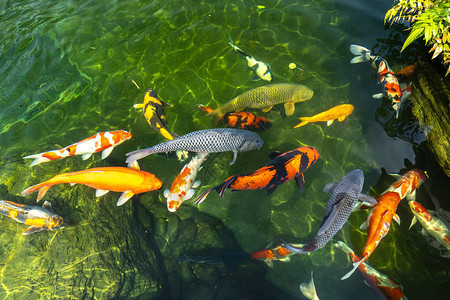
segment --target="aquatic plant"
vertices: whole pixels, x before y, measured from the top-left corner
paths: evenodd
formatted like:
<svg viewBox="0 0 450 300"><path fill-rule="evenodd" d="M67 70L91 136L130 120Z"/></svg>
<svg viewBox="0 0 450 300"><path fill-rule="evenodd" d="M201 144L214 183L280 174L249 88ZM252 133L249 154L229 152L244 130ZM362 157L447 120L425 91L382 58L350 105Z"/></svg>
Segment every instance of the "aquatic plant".
<svg viewBox="0 0 450 300"><path fill-rule="evenodd" d="M447 68L446 77L450 72L450 2L439 0L397 0L395 5L386 12L384 22L390 22L391 26L394 22L401 23L409 27L411 31L404 43L401 52L409 45L422 36L425 41L425 45L431 47L429 52L433 52L431 60L441 55L442 63Z"/></svg>

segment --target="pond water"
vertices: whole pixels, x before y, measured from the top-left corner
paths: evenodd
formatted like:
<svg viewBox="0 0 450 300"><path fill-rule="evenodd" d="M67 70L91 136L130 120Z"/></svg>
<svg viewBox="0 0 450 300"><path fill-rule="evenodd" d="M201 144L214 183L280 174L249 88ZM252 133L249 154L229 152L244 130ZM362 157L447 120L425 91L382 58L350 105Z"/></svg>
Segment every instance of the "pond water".
<svg viewBox="0 0 450 300"><path fill-rule="evenodd" d="M46 231L23 237L26 226L3 216L0 222L0 297L10 299L60 298L219 299L303 299L298 287L300 283L309 281L313 269L317 293L322 299L378 299L378 294L364 284L362 275L357 272L344 282L339 278L352 268L346 256L331 243L313 253L293 256L290 262L275 262L272 269L259 261L248 260L235 265L209 264L176 261L182 255L215 255L242 251L248 253L262 249L280 237L296 243L307 243L319 228L329 196L321 191L327 183L337 182L349 171L358 168L365 172L364 192L376 196L393 182L381 172L403 173L413 167L427 169L434 185L419 188L416 200L433 209L438 202L445 213L448 209L447 178L439 169L424 143L425 137L406 104L397 121L389 101L371 98L381 91L370 63L351 65L350 43L362 45L385 57L395 71L414 62L414 57L399 53L405 34L383 26L384 13L392 6L392 1L293 1L160 1L1 1L0 7L0 199L35 206L35 196L20 197L23 189L62 173L107 166L125 166L125 153L164 142L164 137L149 126L140 110L133 108L134 103L142 103L146 89L153 88L161 99L171 104L165 111L169 129L181 135L197 130L215 127L211 119L195 109L198 103L216 108L245 91L268 83L250 80L253 74L244 61L228 44L228 35L244 51L271 65L275 83L287 82L305 85L314 91L313 99L297 104L294 115L287 117L282 106L276 106L268 113L253 111L273 122L272 129L259 133L265 144L258 150L240 153L235 164L230 166L231 152L209 155L198 175L201 185L192 199L185 202L175 214L168 212L163 194L185 163L163 155L152 155L139 161L141 169L155 174L163 183L162 189L135 196L122 207L115 206L120 193L112 192L96 199L94 189L81 185L57 185L44 196L69 225L61 231ZM367 262L379 271L401 284L409 299L438 299L449 292L449 257L421 236L418 224L408 231L411 214L403 202L397 211L403 223L394 225ZM192 204L196 196L233 175L249 173L268 163L270 151L288 151L303 145L315 147L321 157L305 174L305 191L300 192L293 181L282 184L268 197L264 191L226 192L223 199L213 193L199 206ZM103 161L98 153L86 160L73 157L29 167L23 156L64 147L99 132L120 129L130 131L134 137L118 147ZM346 120L327 126L322 121L294 129L299 117L310 116L344 102L352 104L356 109ZM332 241L343 240L360 254L367 235L358 228L367 217L368 211L354 213ZM289 63L295 63L298 68L290 70Z"/></svg>

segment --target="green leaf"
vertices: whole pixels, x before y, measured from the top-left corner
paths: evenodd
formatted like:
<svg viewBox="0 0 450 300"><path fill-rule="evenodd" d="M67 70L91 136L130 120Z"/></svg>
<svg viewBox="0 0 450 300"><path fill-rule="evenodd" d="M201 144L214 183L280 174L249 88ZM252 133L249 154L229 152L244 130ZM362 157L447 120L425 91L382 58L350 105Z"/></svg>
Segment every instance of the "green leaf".
<svg viewBox="0 0 450 300"><path fill-rule="evenodd" d="M426 26L424 32L424 37L427 44L430 39L431 39L432 35L432 26Z"/></svg>
<svg viewBox="0 0 450 300"><path fill-rule="evenodd" d="M403 45L401 52L414 41L420 36L423 34L424 28L422 27L415 29L411 32L406 40Z"/></svg>

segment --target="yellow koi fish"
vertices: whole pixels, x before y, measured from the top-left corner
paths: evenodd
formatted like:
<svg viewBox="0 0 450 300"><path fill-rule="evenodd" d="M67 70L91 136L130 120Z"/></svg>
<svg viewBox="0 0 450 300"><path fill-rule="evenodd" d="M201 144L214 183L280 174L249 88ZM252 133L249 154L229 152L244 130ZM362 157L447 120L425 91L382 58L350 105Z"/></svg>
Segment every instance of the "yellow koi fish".
<svg viewBox="0 0 450 300"><path fill-rule="evenodd" d="M44 230L49 230L47 231L63 228L65 222L62 217L52 212L51 204L47 201L45 201L42 207L21 204L9 201L0 200L0 214L7 216L16 221L20 223L23 223L30 226L23 232L23 235L27 235Z"/></svg>
<svg viewBox="0 0 450 300"><path fill-rule="evenodd" d="M264 112L270 111L274 105L284 103L285 112L288 117L293 114L295 110L294 103L302 102L311 99L314 93L311 89L303 85L286 83L281 83L279 84L272 84L260 87L247 91L231 100L222 106L209 113L208 116L213 116L216 124L227 112L239 111L248 108L260 108Z"/></svg>
<svg viewBox="0 0 450 300"><path fill-rule="evenodd" d="M142 108L145 117L150 126L163 135L166 139L171 140L179 136L178 135L169 131L167 127L167 123L166 118L164 112L164 107L170 106L170 104L160 100L156 93L152 88L146 91L144 98L144 102L133 106L135 108Z"/></svg>
<svg viewBox="0 0 450 300"><path fill-rule="evenodd" d="M354 111L354 106L350 104L341 104L343 105L338 105L323 112L315 115L311 117L302 117L298 119L302 122L292 128L300 127L313 122L327 122L327 126L330 126L336 118L340 122L341 122Z"/></svg>

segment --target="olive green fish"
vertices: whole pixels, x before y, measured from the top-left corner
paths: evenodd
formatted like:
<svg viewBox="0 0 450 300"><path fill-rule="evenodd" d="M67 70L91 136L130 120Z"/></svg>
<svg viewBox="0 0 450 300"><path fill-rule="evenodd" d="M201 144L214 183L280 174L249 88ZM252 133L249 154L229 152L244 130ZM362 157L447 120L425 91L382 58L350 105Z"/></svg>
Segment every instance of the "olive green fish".
<svg viewBox="0 0 450 300"><path fill-rule="evenodd" d="M314 93L311 89L303 85L286 83L281 83L277 84L272 84L263 86L247 91L231 100L224 105L209 113L208 116L213 116L216 124L227 112L239 111L246 108L261 108L263 112L267 112L271 110L274 105L284 103L286 115L289 116L293 114L295 109L294 103L305 101L311 99Z"/></svg>

